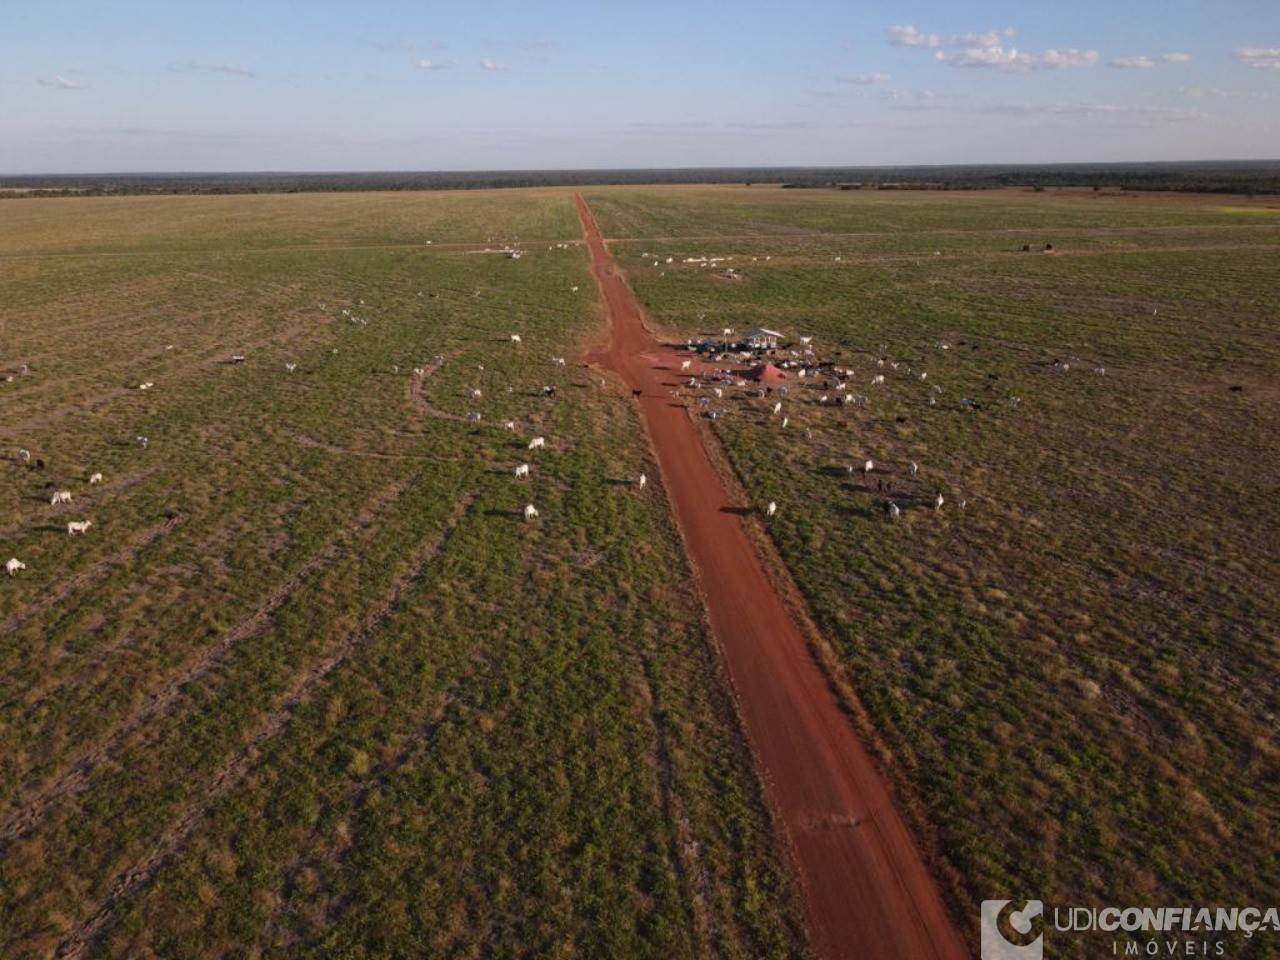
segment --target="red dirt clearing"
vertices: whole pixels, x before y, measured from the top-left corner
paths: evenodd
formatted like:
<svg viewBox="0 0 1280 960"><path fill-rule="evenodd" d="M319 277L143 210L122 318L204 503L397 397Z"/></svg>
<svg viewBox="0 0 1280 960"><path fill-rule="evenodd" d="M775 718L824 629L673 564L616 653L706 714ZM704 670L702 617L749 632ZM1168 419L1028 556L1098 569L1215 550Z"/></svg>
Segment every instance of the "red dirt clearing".
<svg viewBox="0 0 1280 960"><path fill-rule="evenodd" d="M643 325L641 312L604 243L589 208L579 194L575 199L597 279L611 318L611 344L597 357L641 393L640 408L709 612L709 616L769 798L793 856L800 881L811 943L820 957L900 960L964 958L969 955L884 780L849 722L747 536L740 516L722 509L732 503L684 407L672 403L669 391L676 374L661 357L662 345Z"/></svg>

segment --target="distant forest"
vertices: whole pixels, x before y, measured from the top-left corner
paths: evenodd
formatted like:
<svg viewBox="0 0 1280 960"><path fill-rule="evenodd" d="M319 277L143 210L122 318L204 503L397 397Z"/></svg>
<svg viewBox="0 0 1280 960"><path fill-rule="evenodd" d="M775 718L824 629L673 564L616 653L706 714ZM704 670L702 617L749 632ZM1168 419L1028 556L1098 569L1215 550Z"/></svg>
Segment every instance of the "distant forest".
<svg viewBox="0 0 1280 960"><path fill-rule="evenodd" d="M742 183L813 189L876 189L939 190L1014 187L1041 189L1064 187L1136 191L1172 191L1237 194L1280 194L1280 160L1164 163L873 167L809 167L440 172L258 173L192 173L0 176L0 198L79 195L222 194L353 191L486 189L508 187Z"/></svg>

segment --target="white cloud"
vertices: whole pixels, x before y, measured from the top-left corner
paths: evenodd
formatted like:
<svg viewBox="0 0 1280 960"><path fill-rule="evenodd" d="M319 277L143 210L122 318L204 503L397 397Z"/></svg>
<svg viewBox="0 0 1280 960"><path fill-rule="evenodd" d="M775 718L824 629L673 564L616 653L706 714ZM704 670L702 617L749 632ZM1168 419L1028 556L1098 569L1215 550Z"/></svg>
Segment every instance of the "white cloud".
<svg viewBox="0 0 1280 960"><path fill-rule="evenodd" d="M1024 72L1033 68L1038 64L1037 58L1029 54L1021 53L1014 47L1004 48L998 38L995 43L985 44L979 42L995 35L988 34L980 36L966 35L966 43L953 50L941 50L935 53L935 59L954 67L992 68L1005 72Z"/></svg>
<svg viewBox="0 0 1280 960"><path fill-rule="evenodd" d="M85 88L85 84L79 81L60 75L53 75L39 78L38 83L45 86L57 89L68 90L77 90Z"/></svg>
<svg viewBox="0 0 1280 960"><path fill-rule="evenodd" d="M1257 69L1263 69L1280 70L1280 47L1265 48L1249 47L1243 47L1232 51L1235 57L1242 62Z"/></svg>
<svg viewBox="0 0 1280 960"><path fill-rule="evenodd" d="M1191 55L1183 52L1170 52L1162 54L1161 59L1166 62L1173 63L1184 63L1189 62L1193 59Z"/></svg>
<svg viewBox="0 0 1280 960"><path fill-rule="evenodd" d="M1153 67L1157 64L1151 57L1144 55L1133 56L1120 58L1109 61L1108 66L1119 69L1148 69Z"/></svg>
<svg viewBox="0 0 1280 960"><path fill-rule="evenodd" d="M452 65L450 64L423 58L413 60L413 66L419 70L430 71L444 69Z"/></svg>
<svg viewBox="0 0 1280 960"><path fill-rule="evenodd" d="M212 63L196 61L185 61L176 63L170 63L167 68L172 72L209 72L237 76L245 78L257 78L258 74L252 70L229 63Z"/></svg>
<svg viewBox="0 0 1280 960"><path fill-rule="evenodd" d="M1064 48L1062 49L1048 49L1041 55L1040 62L1045 68L1052 69L1072 68L1096 65L1099 60L1099 53L1095 50L1082 50L1075 48Z"/></svg>
<svg viewBox="0 0 1280 960"><path fill-rule="evenodd" d="M488 72L502 72L507 68L490 58L483 58L480 62L481 68Z"/></svg>
<svg viewBox="0 0 1280 960"><path fill-rule="evenodd" d="M1217 99L1230 100L1253 99L1257 100L1270 99L1272 95L1268 92L1258 91L1247 93L1215 87L1180 87L1178 92L1192 99Z"/></svg>
<svg viewBox="0 0 1280 960"><path fill-rule="evenodd" d="M870 85L884 82L890 80L890 75L882 72L873 72L847 76L842 76L838 77L839 82L862 85Z"/></svg>
<svg viewBox="0 0 1280 960"><path fill-rule="evenodd" d="M919 47L934 49L940 46L941 40L938 34L923 34L912 25L904 26L890 26L885 30L894 46Z"/></svg>
<svg viewBox="0 0 1280 960"><path fill-rule="evenodd" d="M923 47L935 50L934 56L937 61L953 67L986 68L1008 73L1020 73L1040 68L1057 69L1091 66L1098 64L1099 56L1098 51L1073 48L1050 49L1039 55L1022 51L1012 44L1004 46L1017 34L1013 27L979 32L968 31L944 38L937 34L925 34L913 26L895 27L886 30L892 43L899 46Z"/></svg>

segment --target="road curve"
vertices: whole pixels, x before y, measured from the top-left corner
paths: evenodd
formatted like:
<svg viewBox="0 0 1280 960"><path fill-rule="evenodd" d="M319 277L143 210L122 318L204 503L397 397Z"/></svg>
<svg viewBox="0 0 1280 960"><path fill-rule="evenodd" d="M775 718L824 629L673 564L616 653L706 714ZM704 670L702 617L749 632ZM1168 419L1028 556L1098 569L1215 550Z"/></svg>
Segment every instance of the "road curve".
<svg viewBox="0 0 1280 960"><path fill-rule="evenodd" d="M755 758L800 881L810 941L819 957L867 960L957 960L970 956L888 789L764 569L737 513L725 511L730 499L684 407L671 401L671 355L644 326L640 309L613 260L584 199L574 198L591 255L592 268L611 319L610 345L595 356L640 393L639 406L688 551Z"/></svg>

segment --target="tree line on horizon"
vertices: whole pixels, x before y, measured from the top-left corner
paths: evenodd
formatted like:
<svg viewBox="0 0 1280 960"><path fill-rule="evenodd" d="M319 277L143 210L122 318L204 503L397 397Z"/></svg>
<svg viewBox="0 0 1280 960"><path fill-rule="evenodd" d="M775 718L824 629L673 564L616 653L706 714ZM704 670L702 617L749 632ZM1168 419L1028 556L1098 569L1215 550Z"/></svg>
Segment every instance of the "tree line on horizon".
<svg viewBox="0 0 1280 960"><path fill-rule="evenodd" d="M717 184L732 183L802 189L843 189L965 190L1021 187L1036 190L1063 188L1239 194L1280 194L1280 161L1226 161L1216 162L1051 165L990 165L883 167L798 167L515 171L294 173L167 173L0 176L0 199L75 195L82 196L452 190L560 186Z"/></svg>

